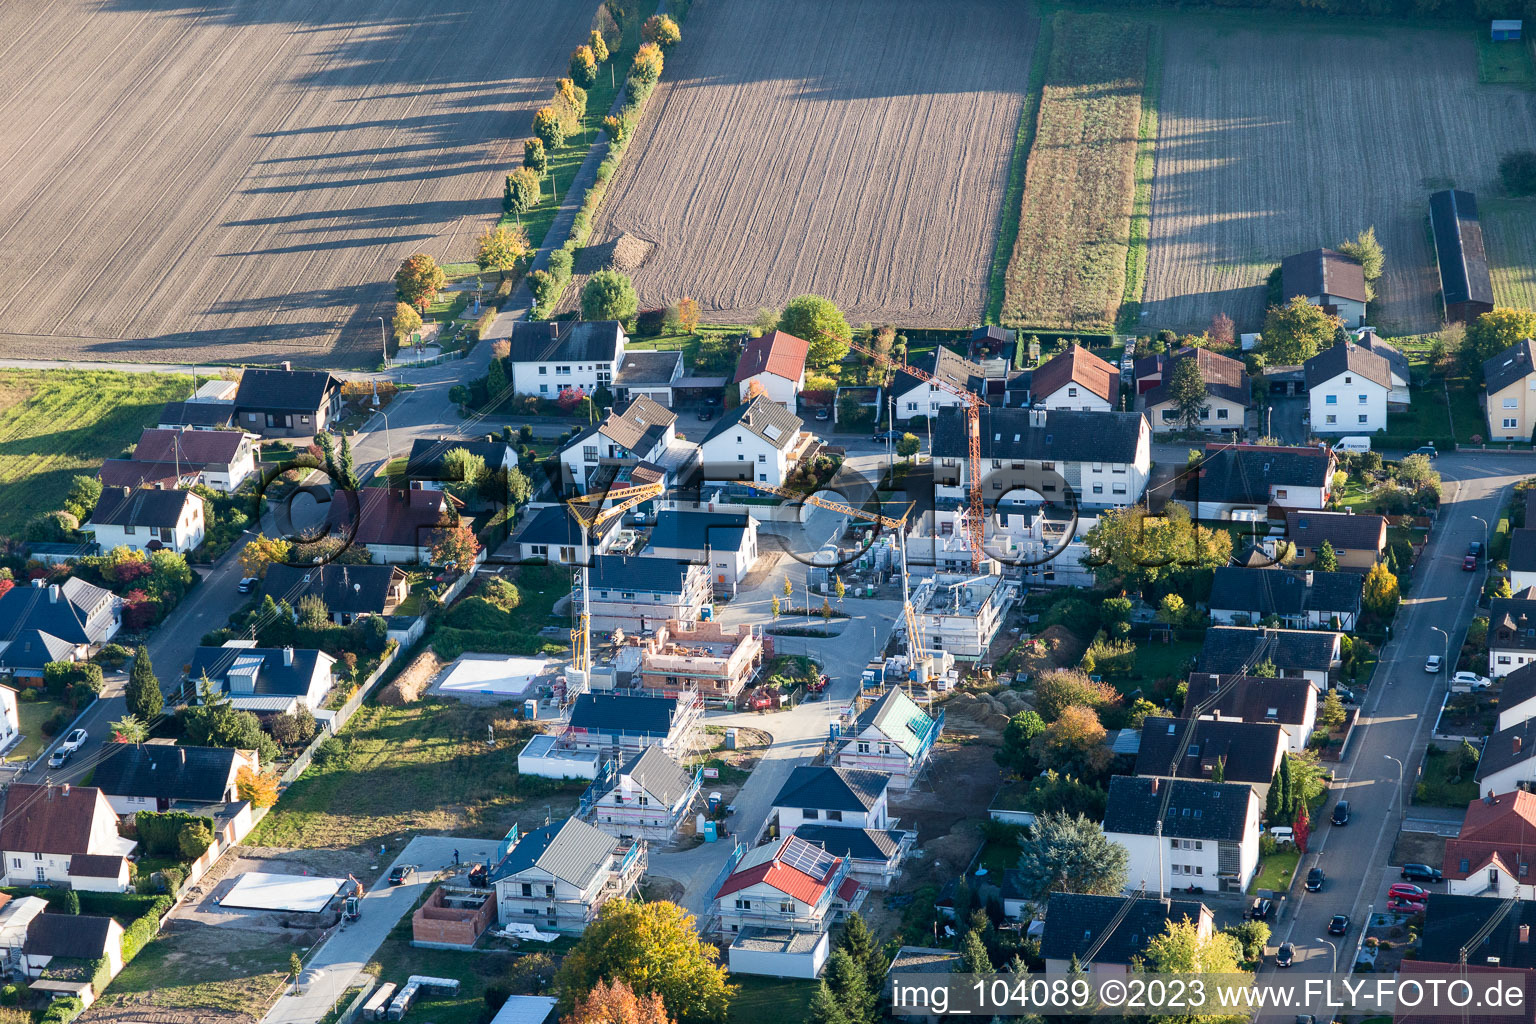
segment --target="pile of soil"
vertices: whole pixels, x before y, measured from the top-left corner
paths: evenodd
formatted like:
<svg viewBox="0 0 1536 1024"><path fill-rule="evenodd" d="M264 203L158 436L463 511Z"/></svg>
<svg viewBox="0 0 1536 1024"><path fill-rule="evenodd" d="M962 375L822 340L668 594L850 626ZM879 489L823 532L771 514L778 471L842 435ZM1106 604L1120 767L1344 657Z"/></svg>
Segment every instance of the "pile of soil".
<svg viewBox="0 0 1536 1024"><path fill-rule="evenodd" d="M995 695L981 693L961 692L945 703L946 730L966 733L995 741L1000 740L1002 732L1013 715L1032 708L1032 704L1018 692L1004 689Z"/></svg>
<svg viewBox="0 0 1536 1024"><path fill-rule="evenodd" d="M573 272L579 275L587 275L602 270L614 270L630 273L639 268L655 249L655 244L627 232L609 242L583 247L578 253Z"/></svg>
<svg viewBox="0 0 1536 1024"><path fill-rule="evenodd" d="M377 695L378 703L385 706L403 706L417 701L426 691L446 663L429 649L422 652L391 681L380 689Z"/></svg>

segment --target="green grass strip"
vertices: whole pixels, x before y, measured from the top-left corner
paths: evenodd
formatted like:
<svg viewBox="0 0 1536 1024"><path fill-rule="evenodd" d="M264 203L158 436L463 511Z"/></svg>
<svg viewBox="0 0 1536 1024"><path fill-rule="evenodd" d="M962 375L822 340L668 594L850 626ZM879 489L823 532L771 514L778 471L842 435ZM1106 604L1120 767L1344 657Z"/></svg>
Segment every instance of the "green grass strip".
<svg viewBox="0 0 1536 1024"><path fill-rule="evenodd" d="M1162 73L1162 41L1160 28L1153 26L1150 30L1134 175L1135 191L1129 228L1123 297L1118 322L1119 331L1134 334L1140 327L1141 302L1146 278L1153 180L1155 169L1155 148L1158 132L1158 110Z"/></svg>
<svg viewBox="0 0 1536 1024"><path fill-rule="evenodd" d="M1029 154L1036 133L1038 117L1054 36L1054 17L1042 7L1039 13L1040 26L1031 60L1025 96L1020 115L1007 186L1000 214L999 229L989 274L984 323L999 324L1004 297L1007 269L1016 243L1022 210L1022 195Z"/></svg>

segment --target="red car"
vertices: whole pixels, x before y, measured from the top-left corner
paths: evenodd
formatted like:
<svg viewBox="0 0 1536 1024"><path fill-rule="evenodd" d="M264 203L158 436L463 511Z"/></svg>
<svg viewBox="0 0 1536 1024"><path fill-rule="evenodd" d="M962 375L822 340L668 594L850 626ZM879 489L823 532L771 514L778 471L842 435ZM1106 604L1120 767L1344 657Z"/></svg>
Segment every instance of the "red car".
<svg viewBox="0 0 1536 1024"><path fill-rule="evenodd" d="M1428 890L1410 883L1394 883L1389 888L1388 894L1390 898L1404 899L1409 901L1422 902L1427 898Z"/></svg>
<svg viewBox="0 0 1536 1024"><path fill-rule="evenodd" d="M1464 557L1462 569L1465 571L1475 571L1478 567L1478 561L1477 556L1469 554Z"/></svg>
<svg viewBox="0 0 1536 1024"><path fill-rule="evenodd" d="M1427 906L1424 902L1392 898L1387 901L1387 910L1394 912L1412 914L1423 913Z"/></svg>

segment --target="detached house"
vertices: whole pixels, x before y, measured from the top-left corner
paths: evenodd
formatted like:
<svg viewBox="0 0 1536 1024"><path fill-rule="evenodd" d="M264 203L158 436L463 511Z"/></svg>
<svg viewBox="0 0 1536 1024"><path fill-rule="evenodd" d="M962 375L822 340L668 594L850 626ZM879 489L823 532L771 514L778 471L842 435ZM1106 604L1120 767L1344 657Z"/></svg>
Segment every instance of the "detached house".
<svg viewBox="0 0 1536 1024"><path fill-rule="evenodd" d="M609 411L598 424L585 429L559 450L563 487L577 494L640 483L660 482L672 486L682 483L698 458L699 447L681 438L676 428L677 416L669 409L641 395L619 412Z"/></svg>
<svg viewBox="0 0 1536 1024"><path fill-rule="evenodd" d="M1303 629L1330 629L1351 632L1355 629L1361 609L1363 576L1356 572L1333 572L1226 566L1215 570L1209 603L1211 619L1216 624L1249 626L1275 617L1282 627Z"/></svg>
<svg viewBox="0 0 1536 1024"><path fill-rule="evenodd" d="M1261 805L1253 787L1239 783L1117 776L1110 780L1103 830L1107 838L1125 847L1129 854L1127 888L1168 893L1194 885L1238 893L1244 893L1258 866Z"/></svg>
<svg viewBox="0 0 1536 1024"><path fill-rule="evenodd" d="M724 414L700 445L705 479L709 481L754 481L780 486L788 479L804 449L800 437L803 421L783 406L764 396L760 395Z"/></svg>
<svg viewBox="0 0 1536 1024"><path fill-rule="evenodd" d="M1393 389L1391 364L1384 358L1350 339L1326 349L1304 362L1304 376L1308 394L1311 430L1318 434L1370 434L1387 428L1388 401Z"/></svg>
<svg viewBox="0 0 1536 1024"><path fill-rule="evenodd" d="M693 746L693 734L702 709L697 694L684 692L674 698L622 692L588 692L578 694L561 739L577 750L594 750L626 758L654 745L673 757L681 757Z"/></svg>
<svg viewBox="0 0 1536 1024"><path fill-rule="evenodd" d="M186 678L197 688L205 678L228 696L231 707L261 714L293 714L300 702L312 711L321 708L331 688L334 658L322 651L308 649L256 647L253 641L231 640L221 647L200 646L195 650Z"/></svg>
<svg viewBox="0 0 1536 1024"><path fill-rule="evenodd" d="M1240 783L1253 790L1262 802L1288 748L1285 730L1277 723L1253 723L1227 720L1148 718L1143 725L1136 765L1136 776L1184 779L1211 782L1219 768L1224 783Z"/></svg>
<svg viewBox="0 0 1536 1024"><path fill-rule="evenodd" d="M259 772L259 760L255 751L212 747L178 746L164 743L112 744L106 756L95 769L92 780L117 815L126 816L140 811L163 812L175 805L207 805L231 803L238 801L237 778L242 767Z"/></svg>
<svg viewBox="0 0 1536 1024"><path fill-rule="evenodd" d="M121 600L110 591L71 576L61 584L49 584L40 579L31 581L31 586L15 586L0 595L0 638L0 671L18 678L40 679L48 661L84 661L112 639L120 629Z"/></svg>
<svg viewBox="0 0 1536 1024"><path fill-rule="evenodd" d="M1068 350L1053 357L1034 370L1031 381L1031 401L1034 406L1052 410L1070 410L1106 412L1114 408L1119 388L1119 372L1110 364L1079 345L1073 345Z"/></svg>
<svg viewBox="0 0 1536 1024"><path fill-rule="evenodd" d="M1497 441L1529 441L1536 433L1536 364L1536 346L1531 339L1523 339L1483 364L1483 371L1489 439Z"/></svg>
<svg viewBox="0 0 1536 1024"><path fill-rule="evenodd" d="M1197 473L1190 478L1185 490L1185 502L1197 520L1263 521L1272 505L1290 508L1323 509L1331 498L1332 478L1337 468L1336 458L1327 448L1215 444L1207 444Z"/></svg>
<svg viewBox="0 0 1536 1024"><path fill-rule="evenodd" d="M1149 940L1165 933L1171 922L1194 921L1200 938L1208 938L1216 932L1213 915L1203 902L1057 892L1049 894L1039 954L1045 959L1047 971L1055 975L1065 975L1076 958L1093 978L1128 975L1134 960L1145 957ZM1096 946L1099 950L1088 962L1083 961ZM1106 939L1103 932L1113 928Z"/></svg>
<svg viewBox="0 0 1536 1024"><path fill-rule="evenodd" d="M682 381L684 364L683 351L658 351L633 350L625 352L618 362L618 368L611 389L618 402L625 403L643 396L670 409L674 399L674 387Z"/></svg>
<svg viewBox="0 0 1536 1024"><path fill-rule="evenodd" d="M570 565L592 556L609 552L614 546L623 527L623 517L611 517L585 533L568 508L563 503L534 509L529 507L522 526L512 539L519 561L542 561Z"/></svg>
<svg viewBox="0 0 1536 1024"><path fill-rule="evenodd" d="M389 565L346 565L335 563L306 567L276 563L269 565L263 581L262 593L277 602L286 601L295 608L305 596L317 597L324 602L330 622L345 626L372 615L391 616L409 594L409 578L403 570Z"/></svg>
<svg viewBox="0 0 1536 1024"><path fill-rule="evenodd" d="M98 474L104 488L158 487L164 489L201 484L221 493L232 493L256 472L255 445L257 435L236 430L145 429L131 458L106 460Z"/></svg>
<svg viewBox="0 0 1536 1024"><path fill-rule="evenodd" d="M837 918L861 904L866 890L850 877L848 862L795 836L786 836L747 852L713 895L721 934L733 939L728 961L731 972L810 978L817 977L828 955L828 932Z"/></svg>
<svg viewBox="0 0 1536 1024"><path fill-rule="evenodd" d="M507 363L511 368L511 382L514 393L555 400L563 391L577 389L590 396L599 388L612 388L629 339L618 321L522 321L512 324Z"/></svg>
<svg viewBox="0 0 1536 1024"><path fill-rule="evenodd" d="M1302 677L1219 676L1207 673L1192 673L1189 677L1184 711L1186 716L1203 706L1199 717L1206 720L1278 725L1284 730L1286 749L1293 753L1303 753L1316 726L1316 713L1321 694L1315 683Z"/></svg>
<svg viewBox="0 0 1536 1024"><path fill-rule="evenodd" d="M1246 414L1253 404L1251 383L1243 362L1205 349L1185 347L1169 355L1156 354L1136 362L1135 373L1139 407L1144 410L1154 429L1173 430L1183 429L1185 424L1172 394L1172 379L1179 364L1189 359L1195 362L1207 390L1207 401L1201 408L1198 429L1211 432L1244 431L1246 424Z"/></svg>
<svg viewBox="0 0 1536 1024"><path fill-rule="evenodd" d="M916 833L897 829L897 821L888 816L887 795L890 779L881 773L820 766L798 766L772 803L781 834L790 833L849 862L852 876L870 887L886 887L899 875L901 864L916 839Z"/></svg>
<svg viewBox="0 0 1536 1024"><path fill-rule="evenodd" d="M1265 661L1274 664L1278 677L1300 677L1308 679L1323 692L1329 687L1331 675L1341 661L1341 633L1333 631L1215 626L1208 630L1198 661L1199 671L1222 675L1242 674Z"/></svg>
<svg viewBox="0 0 1536 1024"><path fill-rule="evenodd" d="M327 372L291 369L291 364L284 362L282 369L248 369L243 372L234 400L235 422L242 429L269 438L308 438L327 428L339 415L341 408L341 382Z"/></svg>
<svg viewBox="0 0 1536 1024"><path fill-rule="evenodd" d="M206 530L205 502L198 494L182 490L131 489L127 487L111 491L104 490L88 523L81 528L91 534L104 552L122 545L143 552L167 549L183 555L202 544Z"/></svg>
<svg viewBox="0 0 1536 1024"><path fill-rule="evenodd" d="M455 480L447 464L447 453L460 448L482 459L488 473L493 474L517 468L518 462L516 450L513 444L495 439L467 439L442 437L437 439L419 438L414 440L406 463L405 474L413 487L440 490Z"/></svg>
<svg viewBox="0 0 1536 1024"><path fill-rule="evenodd" d="M658 514L643 555L691 562L707 566L715 592L732 595L756 562L759 554L757 521L749 515L683 510L666 510Z"/></svg>
<svg viewBox="0 0 1536 1024"><path fill-rule="evenodd" d="M501 924L531 924L542 930L579 935L609 900L628 898L639 883L647 864L645 843L620 840L577 818L571 819L537 828L520 837L514 827L511 847L489 873L489 880L496 890L498 917Z"/></svg>
<svg viewBox="0 0 1536 1024"><path fill-rule="evenodd" d="M608 788L596 797L587 816L596 827L617 838L639 838L668 841L686 817L701 786L702 772L687 773L665 753L661 745L651 745L629 759L608 781Z"/></svg>
<svg viewBox="0 0 1536 1024"><path fill-rule="evenodd" d="M367 487L354 492L338 492L331 501L327 522L328 533L354 546L365 546L374 564L428 563L440 531L453 524L448 505L459 501L446 491L414 486L408 489L389 487Z"/></svg>
<svg viewBox="0 0 1536 1024"><path fill-rule="evenodd" d="M808 342L780 330L775 331L748 341L738 360L733 381L737 388L740 401L746 403L755 384L771 400L789 410L795 410L797 395L804 389Z"/></svg>
<svg viewBox="0 0 1536 1024"><path fill-rule="evenodd" d="M952 392L903 370L897 370L891 386L895 418L903 422L918 417L935 417L940 409L962 406L963 400ZM954 386L980 396L984 395L986 384L985 370L982 366L940 344L931 358L924 361L918 368ZM877 410L876 420L880 419L881 410Z"/></svg>
<svg viewBox="0 0 1536 1024"><path fill-rule="evenodd" d="M1335 250L1321 248L1285 257L1281 263L1282 299L1286 301L1298 295L1339 319L1348 327L1357 327L1364 323L1367 299L1366 286L1361 264Z"/></svg>
<svg viewBox="0 0 1536 1024"><path fill-rule="evenodd" d="M130 888L127 858L137 844L118 835L117 819L104 795L97 788L71 785L47 786L14 782L6 790L0 816L0 853L4 858L4 885L20 886L57 884L88 891L123 892Z"/></svg>
<svg viewBox="0 0 1536 1024"><path fill-rule="evenodd" d="M936 718L929 716L900 687L892 687L852 719L844 733L836 757L836 766L884 773L890 776L890 786L899 791L908 789L922 772L933 746L943 729L943 712Z"/></svg>
<svg viewBox="0 0 1536 1024"><path fill-rule="evenodd" d="M1531 869L1536 856L1536 794L1514 789L1508 792L1493 793L1469 803L1458 836L1446 842L1443 867L1448 892L1457 895L1529 900L1536 899L1536 872Z"/></svg>
<svg viewBox="0 0 1536 1024"><path fill-rule="evenodd" d="M1489 677L1494 678L1508 676L1518 668L1536 662L1536 586L1521 591L1508 598L1496 598L1491 600L1488 621Z"/></svg>
<svg viewBox="0 0 1536 1024"><path fill-rule="evenodd" d="M1069 503L1069 489L1080 506L1099 508L1136 504L1144 494L1151 473L1150 432L1143 414L1122 412L1048 411L1044 409L989 408L981 410L981 467L985 499L989 506L1006 497L1022 502L1028 492L1047 502ZM968 497L969 447L964 410L941 409L934 425L932 449L935 496L941 507L959 507Z"/></svg>
<svg viewBox="0 0 1536 1024"><path fill-rule="evenodd" d="M1340 570L1350 570L1364 574L1384 556L1387 543L1387 520L1381 515L1356 515L1350 512L1293 511L1286 513L1286 538L1293 547L1289 564L1304 566L1315 562L1317 550L1326 540L1334 550ZM1265 542L1272 555L1278 556L1283 553L1274 537Z"/></svg>
<svg viewBox="0 0 1536 1024"><path fill-rule="evenodd" d="M622 629L631 634L644 633L670 620L690 622L700 619L705 605L711 605L714 594L707 566L666 558L602 554L592 556L587 571L591 629L608 631Z"/></svg>

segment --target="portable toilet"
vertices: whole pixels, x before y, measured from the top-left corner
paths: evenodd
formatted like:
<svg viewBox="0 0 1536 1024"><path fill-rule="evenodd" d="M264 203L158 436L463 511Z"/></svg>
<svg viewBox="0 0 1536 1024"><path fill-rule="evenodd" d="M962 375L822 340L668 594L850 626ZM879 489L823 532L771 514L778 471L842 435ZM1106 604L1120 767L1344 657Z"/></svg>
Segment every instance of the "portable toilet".
<svg viewBox="0 0 1536 1024"><path fill-rule="evenodd" d="M706 605L699 610L703 621L711 621L713 616L713 611L712 606Z"/></svg>
<svg viewBox="0 0 1536 1024"><path fill-rule="evenodd" d="M834 721L829 724L829 739L834 741L840 738L842 731L841 722Z"/></svg>
<svg viewBox="0 0 1536 1024"><path fill-rule="evenodd" d="M725 749L729 750L733 750L737 749L737 731L735 727L728 727L725 731Z"/></svg>
<svg viewBox="0 0 1536 1024"><path fill-rule="evenodd" d="M704 827L703 838L706 843L713 843L717 841L718 837L718 827L716 822L712 820L707 820Z"/></svg>
<svg viewBox="0 0 1536 1024"><path fill-rule="evenodd" d="M722 803L723 798L720 792L716 791L708 794L707 799L707 806L710 813L716 812Z"/></svg>
<svg viewBox="0 0 1536 1024"><path fill-rule="evenodd" d="M536 720L538 716L539 699L535 698L524 700L524 712L523 717L528 720Z"/></svg>

